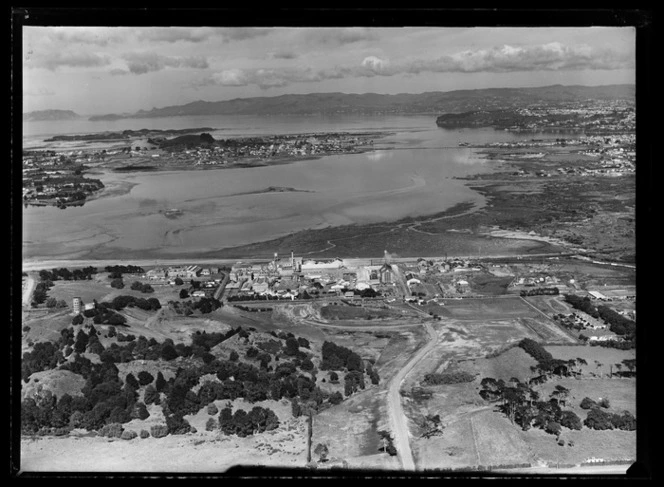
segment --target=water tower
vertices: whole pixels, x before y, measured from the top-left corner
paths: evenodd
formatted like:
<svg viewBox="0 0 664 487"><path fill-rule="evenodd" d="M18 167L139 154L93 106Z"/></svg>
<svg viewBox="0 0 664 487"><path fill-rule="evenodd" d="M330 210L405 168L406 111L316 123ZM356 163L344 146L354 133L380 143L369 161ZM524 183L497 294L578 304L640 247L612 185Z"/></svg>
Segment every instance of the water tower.
<svg viewBox="0 0 664 487"><path fill-rule="evenodd" d="M81 310L82 301L80 297L74 297L73 299L72 306L74 314L79 314Z"/></svg>

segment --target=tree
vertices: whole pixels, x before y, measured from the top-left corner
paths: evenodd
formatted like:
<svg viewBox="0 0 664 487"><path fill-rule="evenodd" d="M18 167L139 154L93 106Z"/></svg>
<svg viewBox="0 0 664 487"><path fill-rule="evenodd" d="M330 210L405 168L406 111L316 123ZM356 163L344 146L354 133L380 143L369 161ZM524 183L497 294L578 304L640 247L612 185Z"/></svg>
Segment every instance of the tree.
<svg viewBox="0 0 664 487"><path fill-rule="evenodd" d="M160 396L156 389L153 385L148 385L145 390L144 394L144 398L145 404L159 404L160 400Z"/></svg>
<svg viewBox="0 0 664 487"><path fill-rule="evenodd" d="M567 410L562 412L560 422L561 425L567 428L575 430L582 430L582 423L580 418L572 411Z"/></svg>
<svg viewBox="0 0 664 487"><path fill-rule="evenodd" d="M117 289L123 289L125 286L123 280L120 278L116 278L111 281L110 286Z"/></svg>
<svg viewBox="0 0 664 487"><path fill-rule="evenodd" d="M174 346L167 343L162 347L161 352L161 358L167 361L169 361L173 360L178 357L178 354Z"/></svg>
<svg viewBox="0 0 664 487"><path fill-rule="evenodd" d="M306 358L306 359L302 361L301 366L302 370L309 371L313 370L314 366L314 365L310 358Z"/></svg>
<svg viewBox="0 0 664 487"><path fill-rule="evenodd" d="M189 294L187 290L185 289L181 289L179 293L180 300L181 299L185 299L189 297Z"/></svg>
<svg viewBox="0 0 664 487"><path fill-rule="evenodd" d="M328 446L325 444L320 443L314 448L314 453L319 456L319 460L318 461L322 463L327 461L329 459L327 458L329 451Z"/></svg>
<svg viewBox="0 0 664 487"><path fill-rule="evenodd" d="M331 394L328 400L331 404L335 405L339 404L343 401L343 397L341 393L339 391L335 391L335 392Z"/></svg>
<svg viewBox="0 0 664 487"><path fill-rule="evenodd" d="M297 354L299 350L299 344L297 339L293 337L289 337L286 341L286 347L284 351L285 355L293 356Z"/></svg>
<svg viewBox="0 0 664 487"><path fill-rule="evenodd" d="M154 379L154 378L149 372L145 371L140 371L138 374L138 382L140 386L144 386L150 384Z"/></svg>
<svg viewBox="0 0 664 487"><path fill-rule="evenodd" d="M55 308L57 304L57 302L56 298L52 297L49 297L46 301L46 306L49 308Z"/></svg>
<svg viewBox="0 0 664 487"><path fill-rule="evenodd" d="M84 322L84 318L79 312L72 320L72 325L76 325L74 326L80 325Z"/></svg>

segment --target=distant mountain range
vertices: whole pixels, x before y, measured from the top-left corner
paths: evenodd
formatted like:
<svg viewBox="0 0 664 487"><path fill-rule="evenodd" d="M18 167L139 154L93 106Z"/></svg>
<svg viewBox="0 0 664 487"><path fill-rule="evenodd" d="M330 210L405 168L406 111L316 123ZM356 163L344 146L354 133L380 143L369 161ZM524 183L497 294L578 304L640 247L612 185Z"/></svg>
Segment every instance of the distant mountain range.
<svg viewBox="0 0 664 487"><path fill-rule="evenodd" d="M40 111L36 111L28 112L23 114L23 121L48 121L69 120L78 119L82 118L82 116L70 110L42 110Z"/></svg>
<svg viewBox="0 0 664 487"><path fill-rule="evenodd" d="M553 85L544 87L526 88L500 88L450 91L446 92L427 92L419 94L397 94L393 95L372 93L356 94L331 93L295 94L267 97L240 98L218 102L196 101L188 104L143 110L133 113L97 115L90 117L91 121L182 116L228 115L260 115L264 116L294 114L300 115L327 114L428 114L455 113L477 110L509 109L543 102L556 103L590 100L613 100L620 99L635 100L635 85L574 86Z"/></svg>

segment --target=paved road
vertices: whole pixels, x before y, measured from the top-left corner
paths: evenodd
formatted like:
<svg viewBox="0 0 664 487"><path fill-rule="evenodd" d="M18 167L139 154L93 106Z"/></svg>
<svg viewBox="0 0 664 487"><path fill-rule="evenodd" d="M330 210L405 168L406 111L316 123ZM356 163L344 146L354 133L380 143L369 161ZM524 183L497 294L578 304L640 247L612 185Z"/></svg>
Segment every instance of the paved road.
<svg viewBox="0 0 664 487"><path fill-rule="evenodd" d="M391 381L388 388L388 407L390 418L391 429L394 436L394 445L397 450L398 457L401 462L403 470L410 471L415 471L415 464L411 448L406 416L403 410L401 402L400 389L402 383L406 376L419 361L434 348L437 342L436 338L436 334L430 323L424 324L431 339L394 377Z"/></svg>
<svg viewBox="0 0 664 487"><path fill-rule="evenodd" d="M34 277L28 274L23 290L23 294L22 299L23 306L29 306L32 294L34 290L36 283Z"/></svg>
<svg viewBox="0 0 664 487"><path fill-rule="evenodd" d="M529 475L562 475L566 476L583 475L625 475L627 470L632 465L601 465L591 466L585 466L562 468L538 467L525 468L521 469L494 470L495 472L506 473L517 473Z"/></svg>
<svg viewBox="0 0 664 487"><path fill-rule="evenodd" d="M87 259L83 260L71 258L73 259L25 259L22 264L22 271L37 271L43 269L50 269L58 267L77 267L94 266L102 268L120 263L127 265L136 265L145 267L156 266L182 265L187 264L195 265L214 264L234 264L240 261L246 263L263 263L269 261L269 258L246 258L242 259L236 258L232 259L216 258L199 259L195 258L167 259L125 259L119 258L108 260ZM571 256L579 255L579 252L560 252L558 253L524 254L520 255L483 255L479 259L477 255L467 256L421 256L426 260L454 259L471 260L515 259L513 260L523 259ZM384 261L385 255L375 257L359 258L348 258L344 259L348 264L366 265L373 261ZM417 261L418 257L407 257L397 258L391 257L389 262L396 263Z"/></svg>

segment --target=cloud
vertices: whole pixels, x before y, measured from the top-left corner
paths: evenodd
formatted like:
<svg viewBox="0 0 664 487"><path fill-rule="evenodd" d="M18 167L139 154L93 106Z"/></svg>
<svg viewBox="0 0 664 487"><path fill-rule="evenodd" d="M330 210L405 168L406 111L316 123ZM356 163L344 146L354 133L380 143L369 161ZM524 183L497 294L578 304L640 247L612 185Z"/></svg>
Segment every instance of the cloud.
<svg viewBox="0 0 664 487"><path fill-rule="evenodd" d="M375 56L367 56L357 65L339 66L318 70L307 67L299 67L252 69L228 69L215 73L202 81L196 82L195 86L215 85L226 86L243 86L254 85L264 89L287 86L292 83L313 82L334 79L405 75L416 75L426 73L475 73L482 72L493 73L566 70L610 70L630 68L634 66L633 54L619 52L606 48L592 48L586 45L566 46L560 43L552 43L526 47L517 47L506 45L487 49L467 50L433 59L416 59L398 62Z"/></svg>
<svg viewBox="0 0 664 487"><path fill-rule="evenodd" d="M25 55L25 66L29 68L42 68L54 71L62 67L96 67L105 66L111 63L110 57L89 52L78 52L66 50L68 51L59 51L46 53L41 51L37 53L30 51Z"/></svg>
<svg viewBox="0 0 664 487"><path fill-rule="evenodd" d="M223 28L218 31L225 42L246 40L266 36L275 29L267 28L252 28L239 27L235 28Z"/></svg>
<svg viewBox="0 0 664 487"><path fill-rule="evenodd" d="M425 72L459 72L463 73L486 72L492 73L513 72L571 70L610 70L634 67L634 54L614 51L608 48L592 48L586 45L568 46L555 42L536 46L520 47L505 45L488 49L468 50L431 60L417 60L390 67L381 73L388 76L401 73L414 74Z"/></svg>
<svg viewBox="0 0 664 487"><path fill-rule="evenodd" d="M303 36L305 42L330 46L338 46L365 41L371 41L376 39L376 33L370 29L366 28L321 28L317 29L307 29Z"/></svg>
<svg viewBox="0 0 664 487"><path fill-rule="evenodd" d="M368 56L362 61L361 66L375 73L379 73L385 71L390 61L379 58L375 56Z"/></svg>
<svg viewBox="0 0 664 487"><path fill-rule="evenodd" d="M130 73L139 75L151 72L159 71L168 67L173 68L181 68L204 69L209 67L207 60L202 57L169 57L150 52L142 52L140 53L129 53L124 55L123 59L127 62L127 66ZM113 70L112 74L125 74L119 70Z"/></svg>
<svg viewBox="0 0 664 487"><path fill-rule="evenodd" d="M118 42L124 39L125 36L116 29L110 29L106 28L102 29L77 27L75 28L67 27L65 28L54 28L49 37L49 41L69 44L78 43L78 44L93 45L105 47L112 43Z"/></svg>
<svg viewBox="0 0 664 487"><path fill-rule="evenodd" d="M169 43L184 42L199 43L205 41L214 36L218 35L215 29L205 28L166 27L162 28L151 28L139 31L138 38L139 41L155 42L164 42Z"/></svg>
<svg viewBox="0 0 664 487"><path fill-rule="evenodd" d="M295 59L299 57L300 56L296 53L292 51L282 50L274 52L272 52L269 56L275 59Z"/></svg>

